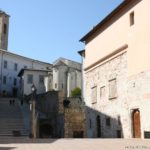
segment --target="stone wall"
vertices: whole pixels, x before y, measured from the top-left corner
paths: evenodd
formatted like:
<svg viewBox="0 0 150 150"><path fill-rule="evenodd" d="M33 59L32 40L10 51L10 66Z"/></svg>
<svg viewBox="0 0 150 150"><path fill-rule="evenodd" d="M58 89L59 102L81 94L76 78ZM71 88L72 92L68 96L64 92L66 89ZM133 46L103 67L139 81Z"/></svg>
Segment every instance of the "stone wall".
<svg viewBox="0 0 150 150"><path fill-rule="evenodd" d="M87 106L86 113L86 123L87 137L98 137L98 127L96 118L99 116L100 118L100 123L99 127L101 132L100 137L105 138L113 138L120 137L120 133L122 138L132 138L134 130L133 125L133 114L134 110L138 110L140 113L140 126L141 138L144 138L144 132L150 132L150 122L148 119L150 115L150 70L145 71L135 75L129 77L127 73L128 70L127 65L127 52L121 55L94 69L89 71L85 73L86 79L85 78L86 88L86 94L85 101ZM117 94L116 98L112 99L109 98L109 80L116 78ZM92 103L92 88L97 86L97 91L96 95L97 99L95 103ZM110 118L110 126L108 126L106 122L107 118ZM103 88L103 96L101 96L101 88Z"/></svg>
<svg viewBox="0 0 150 150"><path fill-rule="evenodd" d="M36 109L38 113L38 129L39 129L38 133L39 133L38 137L46 137L44 138L53 137L51 138L61 137L59 130L58 122L59 122L58 108L59 102L58 92L54 91L51 91L49 92L37 95L36 100ZM46 131L50 133L49 134L45 133ZM42 130L44 129L42 128L47 128L47 129Z"/></svg>
<svg viewBox="0 0 150 150"><path fill-rule="evenodd" d="M39 135L45 136L40 133L40 126L47 125L52 129L52 132L50 136L49 134L49 137L56 138L61 138L65 137L66 138L81 137L85 137L85 116L84 107L83 103L80 98L68 98L66 99L65 95L63 92L53 91L49 91L51 92L44 93L37 96L36 101L36 107L38 111L39 115L39 119L38 117L39 123L38 122L39 126L37 129L39 129ZM64 100L65 100L69 101L69 105L66 107L64 107Z"/></svg>
<svg viewBox="0 0 150 150"><path fill-rule="evenodd" d="M144 138L144 134L145 132L149 132L150 134L150 122L148 118L149 118L150 114L150 70L149 70L142 72L136 75L132 76L128 78L128 86L127 84L128 92L127 90L128 96L128 105L130 112L130 119L132 114L131 114L134 109L138 109L140 112L141 131L141 137ZM150 136L149 137L150 139Z"/></svg>
<svg viewBox="0 0 150 150"><path fill-rule="evenodd" d="M70 103L69 103L68 107L64 107L64 131L65 129L64 136L66 138L81 138L85 137L85 117L84 106L80 98L70 98L68 99Z"/></svg>
<svg viewBox="0 0 150 150"><path fill-rule="evenodd" d="M86 88L85 97L85 101L87 106L86 119L87 137L91 137L90 138L98 136L98 132L97 121L96 119L99 115L100 119L100 123L101 121L100 128L99 126L101 132L100 137L106 138L110 138L119 137L116 132L121 132L121 137L131 137L130 132L128 116L129 114L127 100L127 53L123 53L117 57L96 68L85 73L85 90ZM114 78L116 79L117 87L117 97L113 99L109 99L109 81ZM97 98L96 103L92 103L92 88L96 86L97 88L97 94L96 92ZM106 122L107 118L110 118L110 126L106 125ZM100 96L100 91L102 87L104 87L103 92L103 97Z"/></svg>

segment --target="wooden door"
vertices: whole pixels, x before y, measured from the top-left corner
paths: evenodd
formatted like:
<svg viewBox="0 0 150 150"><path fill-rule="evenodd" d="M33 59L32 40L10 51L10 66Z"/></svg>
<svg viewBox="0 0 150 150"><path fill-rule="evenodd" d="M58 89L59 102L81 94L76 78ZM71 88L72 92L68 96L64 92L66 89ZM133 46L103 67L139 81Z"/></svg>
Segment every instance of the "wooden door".
<svg viewBox="0 0 150 150"><path fill-rule="evenodd" d="M133 110L133 137L136 138L141 138L141 130L140 117L140 112L137 108L136 110Z"/></svg>

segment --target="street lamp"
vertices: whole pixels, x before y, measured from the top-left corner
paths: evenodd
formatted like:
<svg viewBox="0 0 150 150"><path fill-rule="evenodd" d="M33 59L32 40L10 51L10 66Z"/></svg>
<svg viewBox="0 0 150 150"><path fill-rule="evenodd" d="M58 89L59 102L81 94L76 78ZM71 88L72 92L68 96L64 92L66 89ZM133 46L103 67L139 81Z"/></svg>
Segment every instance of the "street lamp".
<svg viewBox="0 0 150 150"><path fill-rule="evenodd" d="M32 104L32 137L35 138L36 138L36 99L35 101L36 95L36 88L34 84L31 86L32 96L31 102Z"/></svg>
<svg viewBox="0 0 150 150"><path fill-rule="evenodd" d="M34 84L31 86L32 96L35 96L36 90L36 88Z"/></svg>

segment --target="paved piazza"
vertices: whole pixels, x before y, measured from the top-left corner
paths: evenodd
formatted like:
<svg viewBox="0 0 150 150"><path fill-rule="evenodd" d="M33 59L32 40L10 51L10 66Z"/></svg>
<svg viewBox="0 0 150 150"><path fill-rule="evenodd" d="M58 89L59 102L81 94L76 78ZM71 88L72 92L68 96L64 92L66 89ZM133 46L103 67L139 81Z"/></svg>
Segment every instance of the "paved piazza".
<svg viewBox="0 0 150 150"><path fill-rule="evenodd" d="M135 139L131 140L127 139L85 139L45 139L41 140L37 139L38 140L26 139L20 139L16 138L16 139L5 138L1 138L0 141L0 150L150 150L150 140L141 140Z"/></svg>

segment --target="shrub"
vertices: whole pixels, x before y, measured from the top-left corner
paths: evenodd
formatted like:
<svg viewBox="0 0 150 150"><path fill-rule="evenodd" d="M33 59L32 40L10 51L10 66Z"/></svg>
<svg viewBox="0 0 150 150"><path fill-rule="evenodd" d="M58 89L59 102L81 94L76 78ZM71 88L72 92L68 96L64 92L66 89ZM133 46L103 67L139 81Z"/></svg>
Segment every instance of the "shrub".
<svg viewBox="0 0 150 150"><path fill-rule="evenodd" d="M81 95L81 89L78 87L77 86L74 90L73 89L71 93L72 97L80 97Z"/></svg>

